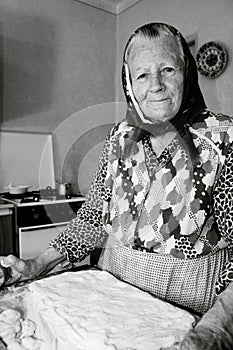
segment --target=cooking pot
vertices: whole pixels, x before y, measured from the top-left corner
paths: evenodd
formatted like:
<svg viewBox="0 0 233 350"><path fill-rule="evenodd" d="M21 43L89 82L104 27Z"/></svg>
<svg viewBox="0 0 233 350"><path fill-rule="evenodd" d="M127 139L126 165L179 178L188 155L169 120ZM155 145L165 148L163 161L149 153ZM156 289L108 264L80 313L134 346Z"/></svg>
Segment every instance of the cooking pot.
<svg viewBox="0 0 233 350"><path fill-rule="evenodd" d="M63 196L67 196L65 195L69 194L71 186L71 184L69 183L62 183L56 182L56 186L57 194Z"/></svg>
<svg viewBox="0 0 233 350"><path fill-rule="evenodd" d="M14 186L13 184L9 184L9 186L4 188L7 189L10 194L22 194L26 193L28 189L31 186L26 185Z"/></svg>

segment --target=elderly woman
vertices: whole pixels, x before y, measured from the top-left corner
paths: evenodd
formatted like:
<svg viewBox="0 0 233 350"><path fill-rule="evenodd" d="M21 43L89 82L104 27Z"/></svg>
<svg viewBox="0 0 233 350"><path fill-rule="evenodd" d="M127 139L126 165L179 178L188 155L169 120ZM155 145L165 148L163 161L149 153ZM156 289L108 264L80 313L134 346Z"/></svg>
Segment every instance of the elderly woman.
<svg viewBox="0 0 233 350"><path fill-rule="evenodd" d="M79 211L77 216L59 236L50 243L50 247L44 253L33 260L24 261L10 255L2 262L6 266L11 266L13 271L13 281L19 278L30 278L42 274L64 259L74 262L82 260L96 247L106 242L99 264L101 268L109 271L121 279L152 293L157 297L173 302L201 314L205 314L198 325L177 348L184 349L229 349L233 344L233 330L229 328L229 320L223 312L226 302L231 308L232 302L228 297L233 271L233 265L231 261L233 234L232 216L232 185L233 181L232 160L233 123L231 119L221 114L215 114L207 110L198 83L196 64L182 35L174 27L161 23L152 23L139 28L130 38L125 48L122 73L124 90L128 106L126 118L114 127L107 137L97 170L85 203Z"/></svg>

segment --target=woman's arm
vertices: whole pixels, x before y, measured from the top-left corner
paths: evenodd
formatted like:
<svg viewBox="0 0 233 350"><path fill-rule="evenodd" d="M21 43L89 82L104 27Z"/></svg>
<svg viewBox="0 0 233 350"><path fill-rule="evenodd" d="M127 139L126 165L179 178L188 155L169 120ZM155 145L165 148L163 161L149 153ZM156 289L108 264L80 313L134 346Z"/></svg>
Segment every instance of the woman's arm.
<svg viewBox="0 0 233 350"><path fill-rule="evenodd" d="M229 145L225 161L219 177L216 184L213 194L213 199L214 215L220 234L229 244L233 249L233 145ZM217 294L220 294L229 283L233 281L233 261L231 257L230 260L226 263L225 267L221 273L218 280L217 284L216 289Z"/></svg>
<svg viewBox="0 0 233 350"><path fill-rule="evenodd" d="M20 259L12 255L10 255L1 259L1 264L6 267L11 267L12 273L12 277L7 284L22 280L35 278L39 276L43 276L59 263L67 259L69 262L75 262L83 260L93 250L98 246L101 246L107 235L102 224L102 212L103 198L106 198L106 193L104 185L104 180L106 175L106 171L109 143L110 145L110 136L108 136L99 160L98 166L89 191L86 198L85 202L77 213L77 217L71 221L65 229L55 239L51 241L48 248L41 254L33 259L28 260Z"/></svg>
<svg viewBox="0 0 233 350"><path fill-rule="evenodd" d="M86 197L85 202L79 210L76 218L72 220L68 226L53 240L50 243L50 247L52 247L66 257L66 259L72 263L82 261L93 250L97 247L101 247L107 235L103 227L102 220L102 213L103 201L108 195L104 183L106 175L107 167L108 151L110 143L110 138L108 135L103 150L100 156L98 166L89 191Z"/></svg>
<svg viewBox="0 0 233 350"><path fill-rule="evenodd" d="M233 212L232 210L233 200L233 146L232 143L228 148L225 161L222 168L221 172L214 188L213 197L214 215L221 235L225 238L231 243L233 243L233 224L232 226L233 218Z"/></svg>
<svg viewBox="0 0 233 350"><path fill-rule="evenodd" d="M8 255L7 257L1 259L1 265L4 267L11 267L11 275L6 284L8 285L16 282L34 278L45 275L55 266L59 263L66 259L65 257L59 253L59 252L52 248L47 248L44 252L33 259L26 260L18 258L12 255Z"/></svg>
<svg viewBox="0 0 233 350"><path fill-rule="evenodd" d="M230 259L226 264L225 268L220 274L216 290L219 295L213 307L205 313L201 320L194 329L189 331L184 339L181 343L166 349L173 350L226 350L233 349L233 282L233 259ZM215 219L217 223L220 234L228 241L231 246L233 246L233 145L229 145L225 161L215 187L213 195L213 200Z"/></svg>
<svg viewBox="0 0 233 350"><path fill-rule="evenodd" d="M166 348L166 350L228 350L233 349L233 297L232 299L233 291L233 284L229 284L229 285L224 291L218 298L216 302L210 310L205 314L197 325L193 330L189 331L182 342L169 348Z"/></svg>
<svg viewBox="0 0 233 350"><path fill-rule="evenodd" d="M233 274L226 271L227 268L233 271L233 261L228 261L225 268L220 275L217 287L217 291L219 295L215 303L210 310L205 313L201 320L194 329L189 332L178 348L178 349L183 350L227 350L233 348L233 282L232 284L233 278L230 278ZM213 195L214 216L221 236L228 241L231 246L233 243L233 145L229 145L224 164L214 190Z"/></svg>

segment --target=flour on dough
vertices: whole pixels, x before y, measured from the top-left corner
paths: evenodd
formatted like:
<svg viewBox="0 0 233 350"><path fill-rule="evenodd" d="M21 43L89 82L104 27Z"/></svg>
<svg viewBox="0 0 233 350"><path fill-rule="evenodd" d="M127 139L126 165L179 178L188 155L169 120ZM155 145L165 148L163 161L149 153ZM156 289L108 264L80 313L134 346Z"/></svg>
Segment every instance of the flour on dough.
<svg viewBox="0 0 233 350"><path fill-rule="evenodd" d="M32 313L30 318L36 322L40 336L45 341L40 350L62 350L66 349L73 350L124 350L128 349L143 350L156 350L162 347L167 347L182 340L185 335L195 322L195 318L189 312L158 299L143 291L119 280L107 272L96 270L87 270L89 271L69 272L50 277L29 284L29 292L27 296L27 304Z"/></svg>

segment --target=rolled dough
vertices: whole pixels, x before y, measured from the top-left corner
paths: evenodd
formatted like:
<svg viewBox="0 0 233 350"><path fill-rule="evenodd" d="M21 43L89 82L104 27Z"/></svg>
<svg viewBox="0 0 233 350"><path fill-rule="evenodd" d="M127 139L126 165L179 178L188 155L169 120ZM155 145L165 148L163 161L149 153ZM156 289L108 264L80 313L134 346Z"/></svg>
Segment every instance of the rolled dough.
<svg viewBox="0 0 233 350"><path fill-rule="evenodd" d="M195 323L195 317L189 312L154 297L148 293L119 280L106 271L92 270L87 271L67 272L31 283L28 288L29 290L25 297L29 318L36 322L37 328L37 337L43 340L41 350L146 350L157 350L161 348L170 346L177 341L181 341L186 333Z"/></svg>

